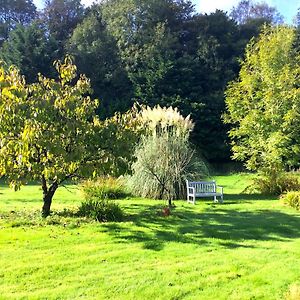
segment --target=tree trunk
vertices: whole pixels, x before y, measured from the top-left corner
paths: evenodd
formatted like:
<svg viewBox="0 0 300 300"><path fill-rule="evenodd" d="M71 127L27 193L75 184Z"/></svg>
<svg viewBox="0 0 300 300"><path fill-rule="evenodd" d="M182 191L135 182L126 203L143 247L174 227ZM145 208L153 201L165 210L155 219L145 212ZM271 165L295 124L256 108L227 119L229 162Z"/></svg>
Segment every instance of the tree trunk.
<svg viewBox="0 0 300 300"><path fill-rule="evenodd" d="M50 186L49 190L48 190L44 180L42 180L43 192L43 200L42 215L44 217L46 217L50 215L50 210L52 202L52 199L56 190L57 190L58 186L57 182L55 182Z"/></svg>

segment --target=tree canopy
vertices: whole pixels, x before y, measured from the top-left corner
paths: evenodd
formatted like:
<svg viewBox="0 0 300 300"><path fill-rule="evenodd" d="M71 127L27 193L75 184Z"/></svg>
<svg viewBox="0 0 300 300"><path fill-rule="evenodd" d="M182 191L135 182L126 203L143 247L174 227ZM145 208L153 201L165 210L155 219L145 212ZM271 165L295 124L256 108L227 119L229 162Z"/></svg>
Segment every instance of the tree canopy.
<svg viewBox="0 0 300 300"><path fill-rule="evenodd" d="M67 58L63 63L59 62L55 64L59 77L58 81L40 75L37 83L27 85L25 81L16 68L10 68L7 72L1 65L0 74L0 170L1 176L5 175L11 186L17 189L24 183L33 180L41 181L44 198L43 214L47 216L50 212L52 198L58 186L68 179L90 177L97 174L113 174L117 175L123 172L131 155L135 139L135 132L132 128L135 121L131 115L118 115L101 122L95 113L98 103L86 95L90 92L89 80L83 75L77 78L75 65Z"/></svg>
<svg viewBox="0 0 300 300"><path fill-rule="evenodd" d="M245 24L254 21L252 20L257 20L271 24L279 24L283 23L283 17L274 6L270 6L265 2L258 2L251 0L241 0L236 7L233 7L230 16L240 24Z"/></svg>
<svg viewBox="0 0 300 300"><path fill-rule="evenodd" d="M299 64L299 53L294 49L295 35L295 30L288 27L265 27L258 41L252 40L247 47L244 61L242 63L238 80L231 82L226 92L226 102L227 112L225 116L225 121L233 126L229 134L231 139L234 158L245 162L248 169L261 171L265 174L275 174L287 168L299 165L299 128L300 99L299 78L300 73Z"/></svg>
<svg viewBox="0 0 300 300"><path fill-rule="evenodd" d="M14 30L10 32L8 38L4 43L0 54L0 58L5 62L7 66L14 65L21 71L23 76L24 74L28 82L35 82L38 78L38 73L48 76L54 76L55 71L51 63L57 58L56 47L56 42L51 37L47 37L47 33L45 28L37 21L28 26L18 25Z"/></svg>
<svg viewBox="0 0 300 300"><path fill-rule="evenodd" d="M37 15L36 7L32 0L0 0L0 46L3 41L7 39L9 32L18 24L24 25L28 25Z"/></svg>

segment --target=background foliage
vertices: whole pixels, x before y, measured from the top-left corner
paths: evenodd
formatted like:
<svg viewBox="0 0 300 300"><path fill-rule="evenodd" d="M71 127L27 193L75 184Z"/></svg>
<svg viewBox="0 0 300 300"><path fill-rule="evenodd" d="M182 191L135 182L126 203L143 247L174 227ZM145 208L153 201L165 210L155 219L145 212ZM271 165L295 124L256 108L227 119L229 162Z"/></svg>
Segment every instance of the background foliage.
<svg viewBox="0 0 300 300"><path fill-rule="evenodd" d="M242 1L228 14L219 10L207 15L197 13L189 0L129 0L119 1L111 0L103 1L85 9L78 0L47 0L43 11L38 11L31 0L16 0L12 1L2 0L0 14L0 42L2 46L0 56L7 64L6 68L12 64L17 66L31 83L37 80L37 72L54 78L55 71L48 62L64 57L67 52L74 56L79 72L85 74L91 79L92 97L100 99L97 112L101 119L112 116L116 111L123 112L132 107L134 100L152 107L157 105L178 107L184 116L190 115L195 123L195 128L191 137L198 151L211 163L219 164L230 160L230 148L226 132L230 127L222 123L221 116L225 109L224 93L227 83L235 78L240 70L238 59L243 58L245 46L252 37L258 35L263 23L278 24L282 19L275 7L250 1Z"/></svg>

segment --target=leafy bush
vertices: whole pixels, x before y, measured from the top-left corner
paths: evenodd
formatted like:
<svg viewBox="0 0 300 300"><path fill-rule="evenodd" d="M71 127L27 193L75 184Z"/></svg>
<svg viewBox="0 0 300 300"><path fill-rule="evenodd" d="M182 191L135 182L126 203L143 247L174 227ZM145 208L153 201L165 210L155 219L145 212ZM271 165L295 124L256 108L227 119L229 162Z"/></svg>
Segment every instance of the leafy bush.
<svg viewBox="0 0 300 300"><path fill-rule="evenodd" d="M262 175L255 179L254 180L254 188L258 190L262 193L264 194L279 195L285 192L291 191L300 190L300 183L298 177L284 173L274 176L270 176Z"/></svg>
<svg viewBox="0 0 300 300"><path fill-rule="evenodd" d="M286 204L292 207L298 209L296 210L300 210L300 191L291 191L284 194L281 196L281 200Z"/></svg>
<svg viewBox="0 0 300 300"><path fill-rule="evenodd" d="M87 200L94 199L120 199L126 197L127 195L123 182L120 178L118 179L111 177L101 177L96 180L88 180L82 183L81 188L82 191L85 199Z"/></svg>
<svg viewBox="0 0 300 300"><path fill-rule="evenodd" d="M104 200L91 199L81 203L81 205L78 210L78 216L83 217L87 217L92 218L100 222L115 221L122 221L122 220L124 216L123 210L121 209L119 205L112 201Z"/></svg>

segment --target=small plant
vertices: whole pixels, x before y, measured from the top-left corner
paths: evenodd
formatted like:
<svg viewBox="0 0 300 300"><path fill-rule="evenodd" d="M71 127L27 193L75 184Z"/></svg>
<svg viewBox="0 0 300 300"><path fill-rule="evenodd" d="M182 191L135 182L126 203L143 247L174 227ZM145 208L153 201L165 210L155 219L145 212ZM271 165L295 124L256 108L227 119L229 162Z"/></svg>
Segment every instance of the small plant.
<svg viewBox="0 0 300 300"><path fill-rule="evenodd" d="M284 194L281 197L281 201L282 199L283 203L297 209L298 210L300 210L300 191L291 191Z"/></svg>
<svg viewBox="0 0 300 300"><path fill-rule="evenodd" d="M300 190L300 183L298 177L284 173L274 176L264 176L262 175L255 179L252 188L259 191L263 194L280 195L285 192L291 191Z"/></svg>
<svg viewBox="0 0 300 300"><path fill-rule="evenodd" d="M103 222L113 221L117 222L118 221L122 221L122 220L124 216L123 210L121 209L119 205L112 201L104 200L105 199L99 200L94 198L81 203L81 205L78 210L78 216L83 217L87 217L95 219L96 221Z"/></svg>
<svg viewBox="0 0 300 300"><path fill-rule="evenodd" d="M86 200L93 199L118 199L125 198L127 195L123 182L121 179L117 179L112 177L101 177L96 180L90 180L84 181L81 187L84 197Z"/></svg>

